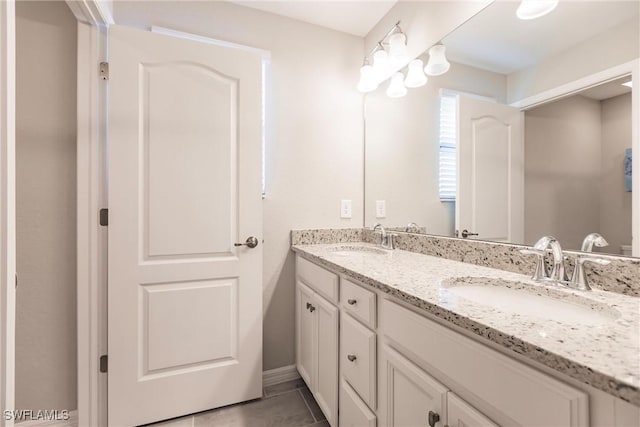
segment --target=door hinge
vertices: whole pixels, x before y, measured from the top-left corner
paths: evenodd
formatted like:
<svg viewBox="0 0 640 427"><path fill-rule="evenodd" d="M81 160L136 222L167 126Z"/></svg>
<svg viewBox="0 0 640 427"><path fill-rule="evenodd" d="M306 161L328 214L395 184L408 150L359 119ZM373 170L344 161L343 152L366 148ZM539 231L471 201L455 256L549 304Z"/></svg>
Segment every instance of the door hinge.
<svg viewBox="0 0 640 427"><path fill-rule="evenodd" d="M107 62L100 62L100 67L99 72L100 70L100 76L102 80L109 80L109 63Z"/></svg>
<svg viewBox="0 0 640 427"><path fill-rule="evenodd" d="M108 226L108 208L101 208L99 212L99 224L102 226Z"/></svg>
<svg viewBox="0 0 640 427"><path fill-rule="evenodd" d="M100 358L99 369L101 373L105 373L108 372L108 355L102 355Z"/></svg>

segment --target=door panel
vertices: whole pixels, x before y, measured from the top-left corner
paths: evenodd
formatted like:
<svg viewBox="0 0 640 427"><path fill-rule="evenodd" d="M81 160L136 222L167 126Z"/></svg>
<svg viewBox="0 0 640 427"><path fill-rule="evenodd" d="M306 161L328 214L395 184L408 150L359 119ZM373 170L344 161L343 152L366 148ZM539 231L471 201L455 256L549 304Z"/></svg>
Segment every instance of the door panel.
<svg viewBox="0 0 640 427"><path fill-rule="evenodd" d="M524 243L524 204L523 193L524 179L522 114L518 109L505 105L459 96L458 133L458 184L456 204L456 229L460 231L466 229L473 233L478 233L477 238L484 240Z"/></svg>
<svg viewBox="0 0 640 427"><path fill-rule="evenodd" d="M221 47L113 25L110 30L109 131L109 276L108 287L109 391L109 425L143 424L247 400L261 396L262 352L262 248L234 247L233 242L243 242L251 235L261 240L261 152L262 58L254 53Z"/></svg>
<svg viewBox="0 0 640 427"><path fill-rule="evenodd" d="M333 305L317 294L316 293L314 306L316 307L315 313L317 313L317 376L316 386L314 391L317 402L327 418L327 421L333 426L337 426L338 404L338 320L339 319L337 307Z"/></svg>

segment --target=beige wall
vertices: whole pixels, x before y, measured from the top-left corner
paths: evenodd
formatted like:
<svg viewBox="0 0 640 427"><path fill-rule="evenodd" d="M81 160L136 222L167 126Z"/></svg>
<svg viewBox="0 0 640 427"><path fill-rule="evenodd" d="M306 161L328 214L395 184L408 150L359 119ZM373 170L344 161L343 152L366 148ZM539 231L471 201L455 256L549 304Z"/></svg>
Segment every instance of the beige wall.
<svg viewBox="0 0 640 427"><path fill-rule="evenodd" d="M19 1L16 6L17 72L16 104L17 252L17 271L19 276L16 319L16 409L76 409L76 171L76 21L64 2L44 2Z"/></svg>
<svg viewBox="0 0 640 427"><path fill-rule="evenodd" d="M335 227L358 227L362 225L363 151L362 96L355 90L363 54L363 39L298 21L224 2L118 2L114 4L115 19L119 24L144 27L157 25L269 50L272 56L268 102L266 163L267 195L264 205L264 370L294 364L294 258L289 249L289 231L294 228ZM353 200L353 219L340 219L340 199Z"/></svg>
<svg viewBox="0 0 640 427"><path fill-rule="evenodd" d="M564 52L559 53L544 60L532 67L517 71L508 75L507 81L508 87L508 103L512 103L571 82L576 80L636 59L640 56L640 35L637 17L620 26L607 31L606 34L598 36L577 45Z"/></svg>
<svg viewBox="0 0 640 427"><path fill-rule="evenodd" d="M607 240L610 246L607 248L607 252L619 253L621 244L631 245L632 229L631 231L632 207L631 192L626 192L624 186L624 154L626 148L631 148L632 135L631 110L631 93L601 101L602 137L602 182L600 205L600 232Z"/></svg>
<svg viewBox="0 0 640 427"><path fill-rule="evenodd" d="M525 112L525 244L531 244L544 235L554 235L566 249L580 249L583 238L589 233L600 231L600 203L601 137L600 102L580 96L573 96Z"/></svg>
<svg viewBox="0 0 640 427"><path fill-rule="evenodd" d="M455 224L455 205L451 202L441 202L439 198L439 114L440 102L439 93L441 88L476 94L503 101L506 96L506 76L454 63L445 75L429 78L425 86L408 90L406 97L393 99L386 96L385 91L388 84L381 85L376 91L366 95L366 106L365 225L370 227L379 222L388 227L406 226L409 222L415 222L430 234L453 235ZM375 215L375 200L386 200L386 219L377 219Z"/></svg>

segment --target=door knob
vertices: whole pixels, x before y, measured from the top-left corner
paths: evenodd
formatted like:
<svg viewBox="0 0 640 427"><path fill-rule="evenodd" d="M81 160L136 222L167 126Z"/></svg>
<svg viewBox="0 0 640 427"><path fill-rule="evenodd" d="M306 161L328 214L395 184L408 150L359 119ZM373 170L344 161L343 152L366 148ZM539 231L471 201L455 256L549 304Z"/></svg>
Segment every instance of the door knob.
<svg viewBox="0 0 640 427"><path fill-rule="evenodd" d="M248 237L245 243L234 243L234 246L237 247L242 246L246 246L250 248L255 248L258 244L258 240L256 237L252 236L250 237Z"/></svg>
<svg viewBox="0 0 640 427"><path fill-rule="evenodd" d="M461 234L463 238L467 238L469 236L478 236L478 233L472 233L470 232L466 229L464 229Z"/></svg>

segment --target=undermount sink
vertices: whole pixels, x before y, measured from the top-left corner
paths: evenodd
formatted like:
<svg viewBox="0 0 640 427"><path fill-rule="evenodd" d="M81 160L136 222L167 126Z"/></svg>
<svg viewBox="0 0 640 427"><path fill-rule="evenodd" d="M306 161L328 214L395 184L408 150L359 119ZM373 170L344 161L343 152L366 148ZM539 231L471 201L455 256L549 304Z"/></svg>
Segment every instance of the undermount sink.
<svg viewBox="0 0 640 427"><path fill-rule="evenodd" d="M465 277L452 279L444 282L442 287L450 294L469 301L507 313L529 316L566 323L589 325L596 325L611 322L620 317L620 312L614 308L602 303L570 293L563 292L552 288L534 285L521 282L481 277Z"/></svg>
<svg viewBox="0 0 640 427"><path fill-rule="evenodd" d="M364 255L387 255L390 251L379 248L368 246L361 246L355 245L353 246L340 246L330 250L333 255L343 256Z"/></svg>

